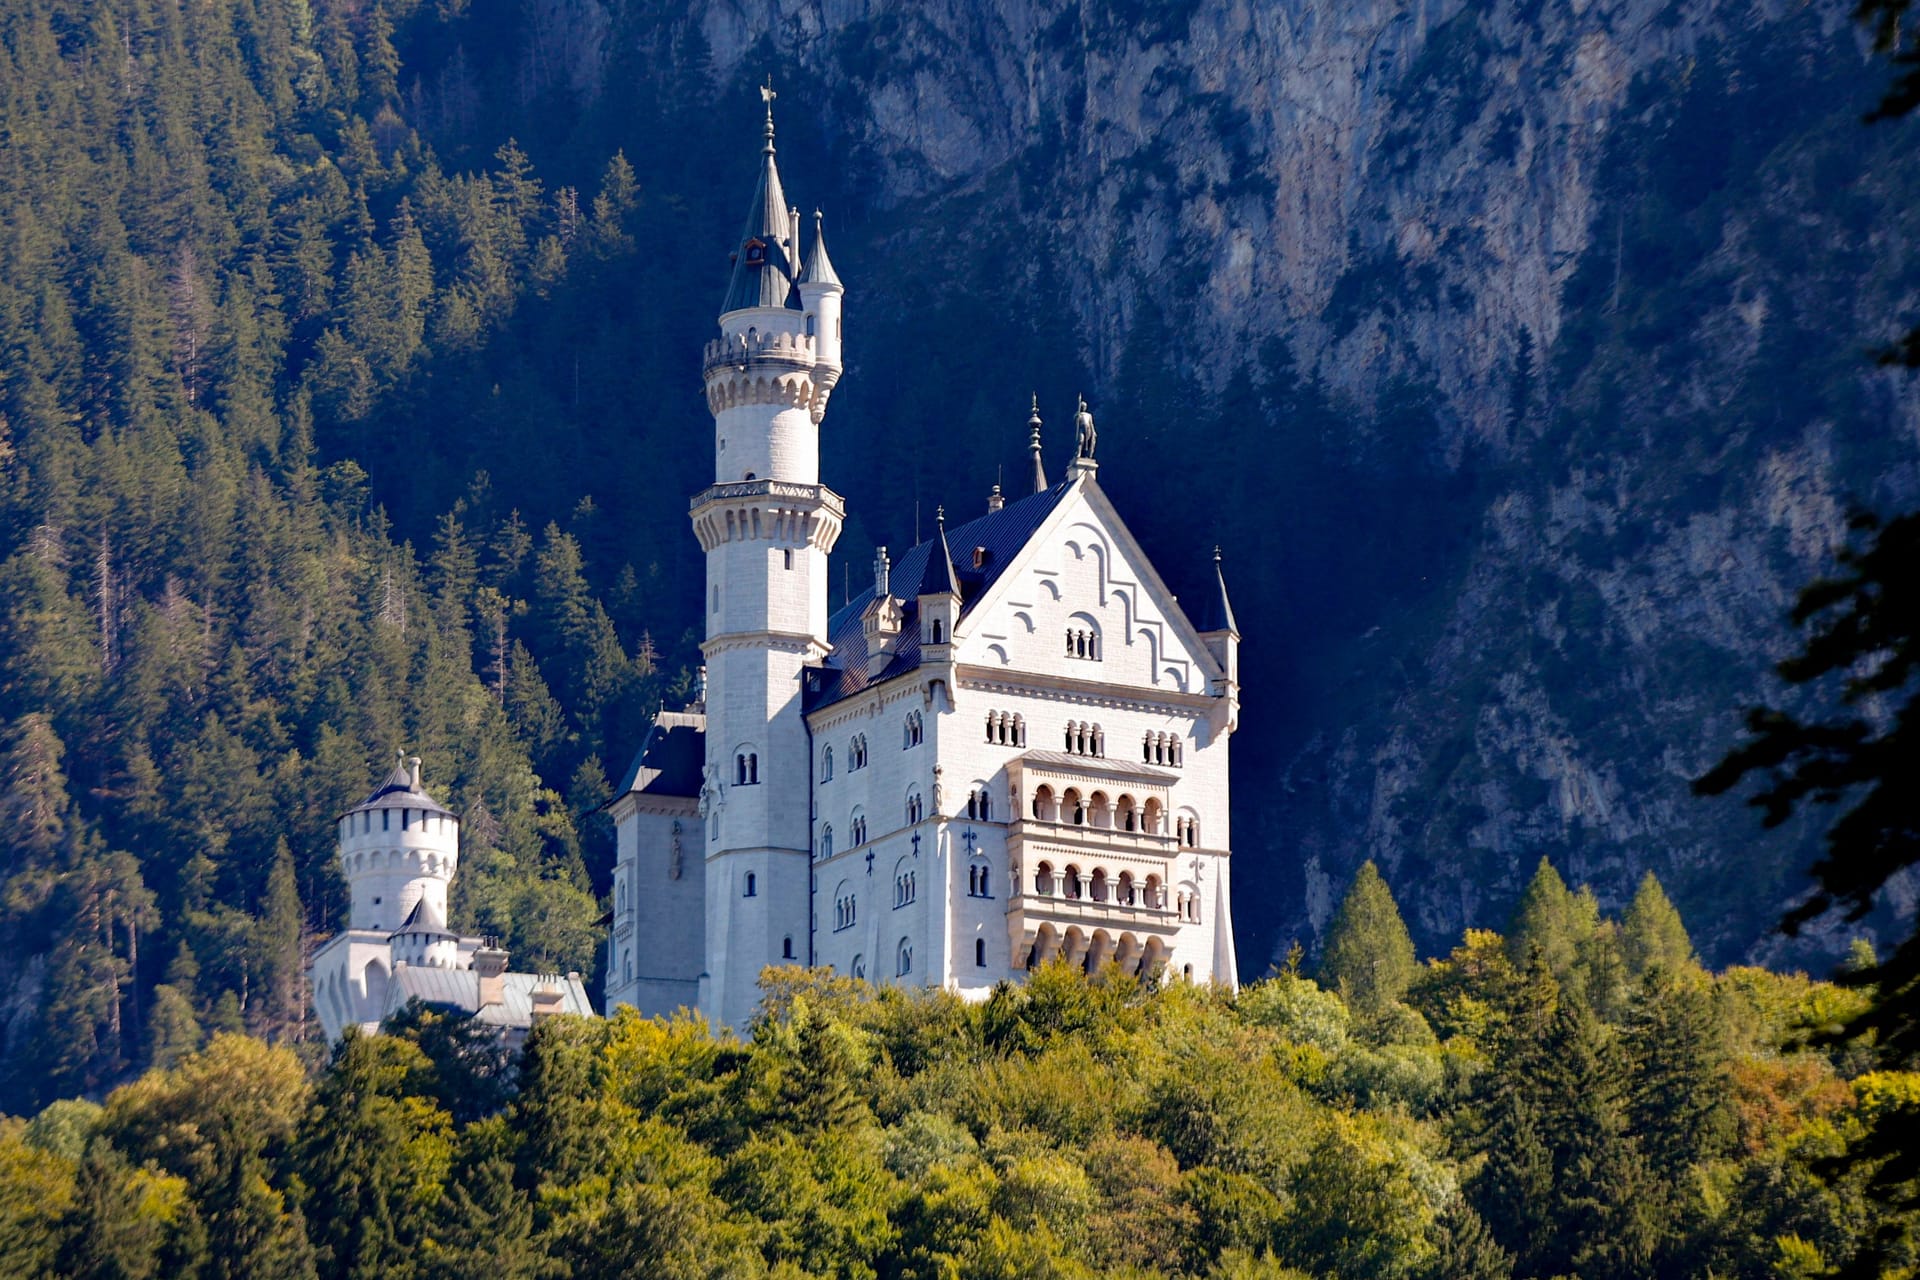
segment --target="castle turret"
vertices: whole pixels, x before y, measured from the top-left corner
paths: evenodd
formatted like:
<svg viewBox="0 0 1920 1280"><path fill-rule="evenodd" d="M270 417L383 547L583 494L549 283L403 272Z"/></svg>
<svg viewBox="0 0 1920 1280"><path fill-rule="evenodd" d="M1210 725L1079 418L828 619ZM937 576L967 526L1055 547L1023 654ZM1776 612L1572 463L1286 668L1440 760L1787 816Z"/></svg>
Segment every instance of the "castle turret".
<svg viewBox="0 0 1920 1280"><path fill-rule="evenodd" d="M403 759L372 794L340 818L338 855L351 892L349 929L389 932L399 927L423 900L429 903L435 918L443 924L447 917L449 886L458 866L459 818L421 787L419 757Z"/></svg>
<svg viewBox="0 0 1920 1280"><path fill-rule="evenodd" d="M801 671L827 656L827 557L840 532L844 510L841 498L819 482L818 433L829 395L841 373L840 301L844 293L818 230L804 271L795 271L799 234L775 162L770 88L761 91L769 104L759 172L719 320L720 335L707 348L702 373L715 425L715 483L693 498L691 519L707 560L706 754L699 809L704 829L707 973L701 980L700 1005L717 1023L744 1029L758 1002L757 976L764 965L806 961L810 927L809 741L800 702Z"/></svg>

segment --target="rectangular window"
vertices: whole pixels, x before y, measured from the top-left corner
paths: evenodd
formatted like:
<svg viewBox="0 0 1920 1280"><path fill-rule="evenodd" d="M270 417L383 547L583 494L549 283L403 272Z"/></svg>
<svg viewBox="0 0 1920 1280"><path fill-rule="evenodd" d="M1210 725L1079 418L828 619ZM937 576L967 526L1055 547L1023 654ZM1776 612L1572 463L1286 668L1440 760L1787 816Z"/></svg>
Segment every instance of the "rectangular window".
<svg viewBox="0 0 1920 1280"><path fill-rule="evenodd" d="M784 568L791 571L794 567L794 553L790 548L783 551L784 561Z"/></svg>
<svg viewBox="0 0 1920 1280"><path fill-rule="evenodd" d="M390 830L390 810L381 809L382 819L382 832Z"/></svg>

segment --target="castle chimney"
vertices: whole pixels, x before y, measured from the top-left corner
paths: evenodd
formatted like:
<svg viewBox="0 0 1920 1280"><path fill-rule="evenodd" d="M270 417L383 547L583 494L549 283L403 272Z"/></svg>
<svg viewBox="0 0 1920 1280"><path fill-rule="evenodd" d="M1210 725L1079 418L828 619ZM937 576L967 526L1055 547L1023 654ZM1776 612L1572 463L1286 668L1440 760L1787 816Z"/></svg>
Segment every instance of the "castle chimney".
<svg viewBox="0 0 1920 1280"><path fill-rule="evenodd" d="M508 952L496 945L496 940L489 938L483 946L475 950L472 956L472 968L478 977L478 1008L504 1003L504 976L507 970Z"/></svg>
<svg viewBox="0 0 1920 1280"><path fill-rule="evenodd" d="M876 598L883 598L890 594L890 564L887 548L883 545L876 548L874 566L874 590Z"/></svg>
<svg viewBox="0 0 1920 1280"><path fill-rule="evenodd" d="M555 984L556 978L548 975L531 994L531 1018L536 1021L562 1013L564 1009L564 1001L562 993Z"/></svg>
<svg viewBox="0 0 1920 1280"><path fill-rule="evenodd" d="M416 792L420 791L422 786L421 779L421 766L422 762L420 756L410 756L407 761L410 775L410 789Z"/></svg>

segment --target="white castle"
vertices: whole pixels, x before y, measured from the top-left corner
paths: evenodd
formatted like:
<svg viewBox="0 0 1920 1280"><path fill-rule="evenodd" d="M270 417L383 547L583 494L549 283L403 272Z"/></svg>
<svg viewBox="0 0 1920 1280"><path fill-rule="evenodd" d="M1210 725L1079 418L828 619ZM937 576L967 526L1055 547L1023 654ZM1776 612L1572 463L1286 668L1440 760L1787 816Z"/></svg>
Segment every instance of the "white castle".
<svg viewBox="0 0 1920 1280"><path fill-rule="evenodd" d="M458 865L460 818L423 789L418 757L404 758L368 798L338 818L338 850L351 895L348 926L317 949L307 971L315 1007L328 1040L336 1040L349 1025L372 1033L386 1017L415 1000L464 1013L514 1039L523 1034L536 1018L555 1013L593 1014L579 974L545 975L507 972L508 953L482 938L458 936L447 927L449 890Z"/></svg>
<svg viewBox="0 0 1920 1280"><path fill-rule="evenodd" d="M950 523L894 561L878 551L871 588L828 617L828 558L843 525L843 500L819 481L819 428L842 369L842 284L828 258L818 215L803 264L799 209L788 205L776 166L770 98L760 176L703 376L715 427L715 483L692 497L691 524L707 559L705 692L690 709L660 713L610 806L619 832L604 1002L658 1014L693 1006L719 1024L744 1029L756 1009L763 966L812 964L876 982L946 987L975 998L1057 955L1079 965L1234 984L1236 968L1230 905L1228 744L1238 716L1237 629L1217 566L1198 626L1178 605L1098 485L1093 417L1079 405L1075 456L1060 482L1043 473L1037 402L1031 419L1032 493L1010 500L995 488L979 517Z"/></svg>

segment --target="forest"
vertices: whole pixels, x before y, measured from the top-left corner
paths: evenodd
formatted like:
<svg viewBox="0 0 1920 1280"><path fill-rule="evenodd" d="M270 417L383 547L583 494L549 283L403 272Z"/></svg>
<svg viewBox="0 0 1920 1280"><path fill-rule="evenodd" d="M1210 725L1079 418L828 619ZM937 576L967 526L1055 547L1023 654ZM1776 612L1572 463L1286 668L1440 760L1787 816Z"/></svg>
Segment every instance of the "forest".
<svg viewBox="0 0 1920 1280"><path fill-rule="evenodd" d="M1680 917L1651 875L1617 920L1542 861L1506 934L1471 930L1447 956L1420 964L1387 884L1368 863L1347 891L1313 977L1298 962L1238 992L1049 966L977 1004L795 968L766 970L764 1009L746 1039L715 1035L696 1017L547 1018L515 1058L462 1022L417 1004L390 1020L381 1036L348 1035L316 1076L291 1049L225 1030L95 1102L59 1100L29 1119L0 1119L0 1257L17 1277L629 1277L1206 1277L1213 1280L1697 1277L1808 1278L1838 1273L1875 1241L1894 1276L1914 1273L1917 1217L1872 1193L1873 1166L1833 1164L1878 1119L1920 1104L1920 1074L1880 1069L1862 1046L1820 1038L1857 1015L1872 993L1753 968L1702 969Z"/></svg>

